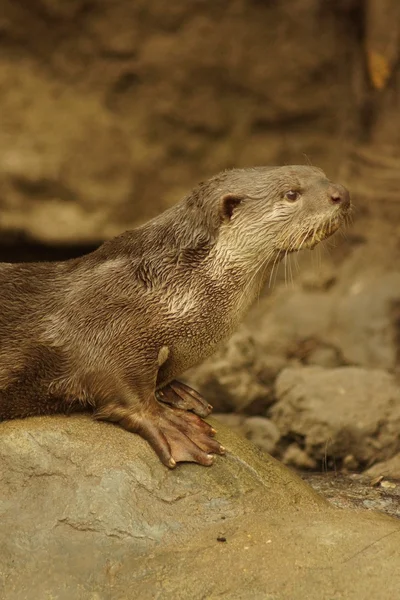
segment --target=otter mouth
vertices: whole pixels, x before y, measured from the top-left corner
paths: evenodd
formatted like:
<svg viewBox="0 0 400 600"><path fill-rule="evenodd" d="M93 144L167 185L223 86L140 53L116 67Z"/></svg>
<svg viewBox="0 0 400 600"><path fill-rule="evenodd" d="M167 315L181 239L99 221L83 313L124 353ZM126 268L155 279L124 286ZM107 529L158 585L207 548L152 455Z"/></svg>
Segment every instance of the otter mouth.
<svg viewBox="0 0 400 600"><path fill-rule="evenodd" d="M334 234L340 227L342 219L338 218L334 220L330 220L326 223L315 228L306 233L303 232L297 235L295 239L290 240L286 247L281 249L281 252L290 253L305 249L313 249L318 244Z"/></svg>
<svg viewBox="0 0 400 600"><path fill-rule="evenodd" d="M317 229L307 237L305 241L302 246L302 248L313 249L317 244L326 239L332 235L338 230L340 226L340 222L333 222L335 223L330 223L328 227L327 226Z"/></svg>

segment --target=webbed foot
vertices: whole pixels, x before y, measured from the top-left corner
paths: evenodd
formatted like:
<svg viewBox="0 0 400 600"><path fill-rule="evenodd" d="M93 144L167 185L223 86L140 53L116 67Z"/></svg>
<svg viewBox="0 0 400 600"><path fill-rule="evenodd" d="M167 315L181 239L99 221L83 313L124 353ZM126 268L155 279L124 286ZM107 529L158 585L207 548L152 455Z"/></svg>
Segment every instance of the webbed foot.
<svg viewBox="0 0 400 600"><path fill-rule="evenodd" d="M157 403L157 406L152 406L134 415L127 415L118 420L119 424L126 429L137 433L147 440L163 463L170 468L174 468L178 462L195 462L202 465L209 466L213 464L214 458L213 454L225 454L225 449L214 437L215 431L210 425L194 413Z"/></svg>
<svg viewBox="0 0 400 600"><path fill-rule="evenodd" d="M212 406L197 392L185 384L176 380L175 380L156 392L156 396L158 400L179 409L193 412L201 417L207 417L212 411Z"/></svg>

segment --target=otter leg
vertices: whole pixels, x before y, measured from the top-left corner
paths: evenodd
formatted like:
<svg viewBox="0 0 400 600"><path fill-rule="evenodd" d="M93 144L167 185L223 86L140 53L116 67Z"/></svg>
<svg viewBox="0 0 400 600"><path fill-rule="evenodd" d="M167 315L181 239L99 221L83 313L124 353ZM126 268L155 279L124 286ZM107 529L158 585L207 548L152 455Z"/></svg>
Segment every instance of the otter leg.
<svg viewBox="0 0 400 600"><path fill-rule="evenodd" d="M156 361L140 361L141 368L139 373L120 373L119 383L112 379L107 379L107 393L98 401L95 417L102 420L107 420L117 423L128 431L135 432L148 441L164 465L172 468L179 462L195 462L207 466L213 463L213 454L224 454L224 449L214 437L215 431L211 426L194 413L161 403L157 400L155 388L158 370L161 363L161 350Z"/></svg>
<svg viewBox="0 0 400 600"><path fill-rule="evenodd" d="M181 382L174 380L167 385L156 392L156 396L159 401L166 403L176 408L188 411L192 411L201 417L207 417L212 411L212 407L200 394L190 387Z"/></svg>

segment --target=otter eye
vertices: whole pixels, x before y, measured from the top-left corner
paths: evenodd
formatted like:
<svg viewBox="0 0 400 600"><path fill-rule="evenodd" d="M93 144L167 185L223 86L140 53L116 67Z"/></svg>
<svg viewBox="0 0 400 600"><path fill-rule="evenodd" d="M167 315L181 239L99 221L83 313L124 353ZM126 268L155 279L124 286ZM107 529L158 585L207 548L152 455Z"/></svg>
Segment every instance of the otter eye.
<svg viewBox="0 0 400 600"><path fill-rule="evenodd" d="M285 198L290 202L295 202L300 197L300 193L298 191L292 190L290 190L285 193Z"/></svg>

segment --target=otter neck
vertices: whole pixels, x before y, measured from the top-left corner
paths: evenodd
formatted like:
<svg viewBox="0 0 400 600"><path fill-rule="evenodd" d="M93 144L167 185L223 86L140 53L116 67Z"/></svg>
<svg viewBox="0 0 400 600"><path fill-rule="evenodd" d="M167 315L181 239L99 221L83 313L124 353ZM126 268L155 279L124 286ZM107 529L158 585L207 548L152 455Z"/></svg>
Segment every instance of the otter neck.
<svg viewBox="0 0 400 600"><path fill-rule="evenodd" d="M220 281L222 286L228 289L233 296L240 298L240 302L249 305L254 301L270 278L272 270L276 268L283 256L283 254L278 251L265 255L258 253L251 253L247 250L222 243L218 241L212 249L206 261L205 267Z"/></svg>

